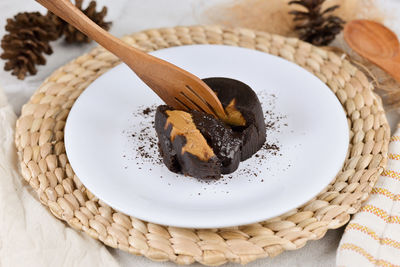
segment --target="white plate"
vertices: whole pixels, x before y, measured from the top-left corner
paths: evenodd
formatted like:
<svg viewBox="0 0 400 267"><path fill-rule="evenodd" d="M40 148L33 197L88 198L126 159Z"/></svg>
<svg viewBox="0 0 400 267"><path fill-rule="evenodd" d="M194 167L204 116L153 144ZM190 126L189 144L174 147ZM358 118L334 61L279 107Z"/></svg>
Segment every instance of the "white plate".
<svg viewBox="0 0 400 267"><path fill-rule="evenodd" d="M143 159L137 152L137 148L142 145L137 142L141 130L155 138L155 132L151 127L143 130L146 125L151 126L152 116L139 115L145 107L161 103L160 99L124 65L117 66L100 77L87 88L77 100L69 115L65 130L65 142L67 155L73 169L84 185L95 195L114 208L129 215L151 222L179 227L204 228L225 227L252 223L276 216L295 208L313 198L330 183L342 166L348 149L349 133L346 117L341 104L328 87L317 78L297 65L275 56L253 50L235 47L211 45L197 45L169 48L151 53L175 64L202 78L219 76L237 79L249 85L259 96L268 120L275 121L275 125L267 132L267 142L278 144L280 151L259 153L262 157L254 157L242 163L239 170L217 182L205 183L192 178L172 173L162 164L155 164L153 159ZM151 158L158 158L157 150L147 142L144 147L149 150Z"/></svg>

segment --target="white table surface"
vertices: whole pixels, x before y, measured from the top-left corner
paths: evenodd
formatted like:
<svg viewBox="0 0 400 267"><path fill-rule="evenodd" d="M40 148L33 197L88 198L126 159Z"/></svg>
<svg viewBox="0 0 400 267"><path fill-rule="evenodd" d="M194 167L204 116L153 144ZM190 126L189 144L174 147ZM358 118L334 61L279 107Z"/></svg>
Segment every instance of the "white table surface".
<svg viewBox="0 0 400 267"><path fill-rule="evenodd" d="M97 0L99 6L107 5L110 9L106 18L114 22L110 32L117 36L121 36L149 28L154 28L181 25L187 25L207 23L202 14L204 10L216 4L231 1L229 0L116 0L111 1ZM61 41L52 43L54 54L47 58L47 65L38 67L38 74L21 81L3 70L4 60L0 65L0 86L4 88L10 102L18 115L21 107L44 80L48 76L56 69L96 46L96 44L67 46ZM294 251L289 251L271 259L262 259L246 265L250 267L267 266L335 266L336 250L343 232L343 228L335 230L330 230L322 240L308 242L304 248ZM5 20L20 11L44 11L35 1L13 0L0 0L0 36L4 35ZM122 266L177 266L172 263L155 263L143 257L131 255L121 251L110 249L111 253L118 259ZM380 4L391 13L393 18L400 17L400 0L380 0ZM388 118L393 129L400 119L398 112L391 112ZM388 24L400 35L400 24L393 19ZM234 264L228 264L224 266L241 266ZM192 266L202 266L196 264Z"/></svg>

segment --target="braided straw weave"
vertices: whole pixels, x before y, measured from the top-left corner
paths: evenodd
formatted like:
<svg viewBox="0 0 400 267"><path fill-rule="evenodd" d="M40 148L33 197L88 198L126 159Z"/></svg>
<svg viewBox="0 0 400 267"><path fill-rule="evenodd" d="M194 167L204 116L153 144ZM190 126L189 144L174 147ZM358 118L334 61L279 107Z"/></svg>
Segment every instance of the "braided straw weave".
<svg viewBox="0 0 400 267"><path fill-rule="evenodd" d="M351 139L350 148L343 169L329 186L315 198L301 207L273 219L251 225L219 229L199 230L168 227L142 221L113 210L86 189L72 170L65 152L63 131L68 114L76 99L89 84L102 74L119 63L118 59L101 47L96 48L53 73L34 94L28 103L24 106L16 127L16 140L23 177L37 192L40 200L58 218L65 221L74 228L85 232L109 246L120 249L158 261L170 260L180 264L189 264L196 261L206 265L216 266L228 262L247 263L259 258L277 255L285 250L294 250L303 247L308 240L315 240L323 237L327 230L340 227L360 208L361 202L366 199L387 161L387 151L390 133L380 99L372 92L373 88L364 75L347 61L334 54L298 40L240 28L229 29L218 26L196 26L160 29L144 31L124 38L127 43L147 52L167 47L194 44L221 44L245 47L273 54L294 62L312 72L330 87L342 104L347 114Z"/></svg>

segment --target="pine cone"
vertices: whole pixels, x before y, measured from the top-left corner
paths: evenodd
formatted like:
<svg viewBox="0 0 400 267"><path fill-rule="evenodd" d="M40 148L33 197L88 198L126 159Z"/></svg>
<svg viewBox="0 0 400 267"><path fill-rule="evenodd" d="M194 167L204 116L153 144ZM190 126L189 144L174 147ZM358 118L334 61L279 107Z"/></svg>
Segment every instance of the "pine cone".
<svg viewBox="0 0 400 267"><path fill-rule="evenodd" d="M344 22L341 18L328 14L339 8L338 4L322 10L322 6L325 0L297 0L295 1L290 1L288 5L300 5L307 9L305 11L291 11L290 14L294 15L294 21L298 23L294 29L299 32L299 38L318 46L323 46L328 44L335 39L336 35L342 31Z"/></svg>
<svg viewBox="0 0 400 267"><path fill-rule="evenodd" d="M19 13L12 19L7 19L7 23L5 28L9 33L5 35L1 41L1 46L4 50L0 57L3 59L7 60L4 69L8 71L12 70L12 74L17 76L20 80L24 79L28 72L32 75L36 74L37 71L35 65L44 65L46 60L43 54L52 54L52 49L49 42L57 39L57 34L55 26L49 21L47 17L42 15L38 12L26 12L24 13Z"/></svg>
<svg viewBox="0 0 400 267"><path fill-rule="evenodd" d="M60 35L64 34L66 43L87 43L91 41L89 38L74 27L50 12L46 15L50 18L57 27ZM105 22L104 19L107 13L107 8L104 6L100 12L95 11L97 5L95 1L91 1L86 9L83 9L82 6L83 0L76 0L75 5L85 14L98 25L107 31L110 27L112 22Z"/></svg>

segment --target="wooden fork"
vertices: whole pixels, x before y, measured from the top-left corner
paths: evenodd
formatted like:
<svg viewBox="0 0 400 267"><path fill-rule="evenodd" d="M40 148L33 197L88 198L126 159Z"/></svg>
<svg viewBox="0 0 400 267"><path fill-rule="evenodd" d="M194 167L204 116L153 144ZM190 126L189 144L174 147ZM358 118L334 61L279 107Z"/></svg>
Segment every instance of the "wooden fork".
<svg viewBox="0 0 400 267"><path fill-rule="evenodd" d="M114 36L110 34L92 21L68 0L35 0L52 12L85 34L122 60L125 63L138 75L140 79L148 85L165 103L177 109L186 110L192 109L208 113L220 118L225 118L226 114L219 100L214 92L200 79L194 75L170 63L150 55L130 46Z"/></svg>

